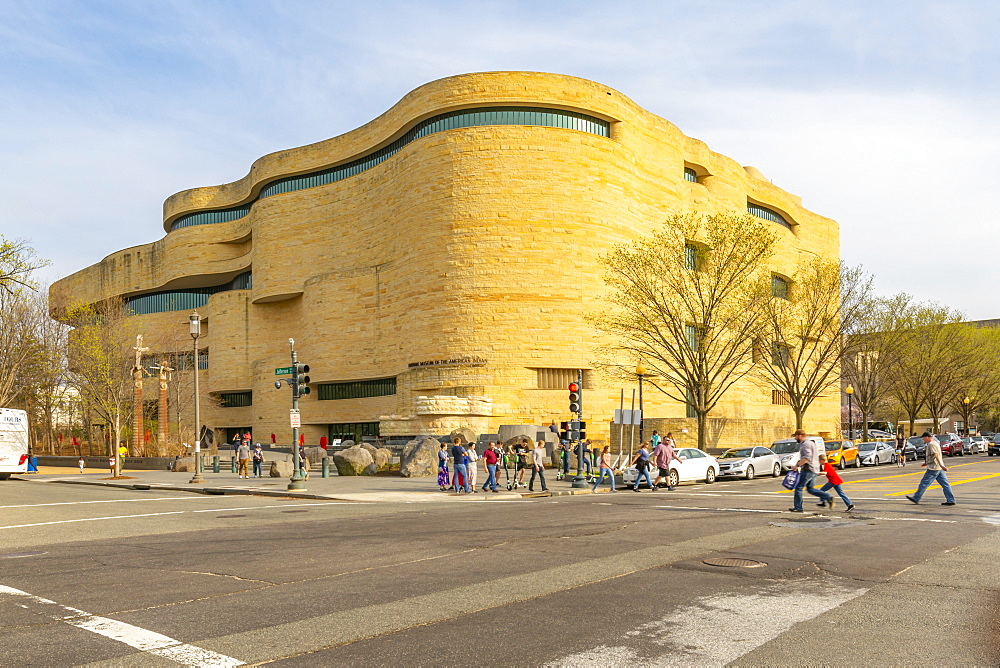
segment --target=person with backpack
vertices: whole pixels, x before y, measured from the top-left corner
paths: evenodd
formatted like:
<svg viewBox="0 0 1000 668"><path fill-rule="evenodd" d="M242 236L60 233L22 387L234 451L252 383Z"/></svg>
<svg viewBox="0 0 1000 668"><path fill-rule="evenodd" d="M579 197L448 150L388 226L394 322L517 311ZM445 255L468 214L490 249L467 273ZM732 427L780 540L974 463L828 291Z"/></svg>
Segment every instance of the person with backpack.
<svg viewBox="0 0 1000 668"><path fill-rule="evenodd" d="M453 459L454 473L453 485L457 492L465 491L467 493L471 492L466 462L467 456L466 450L461 444L461 439L455 437L452 444L451 453Z"/></svg>
<svg viewBox="0 0 1000 668"><path fill-rule="evenodd" d="M799 473L799 477L794 489L793 506L789 511L799 513L804 512L803 505L803 489L820 498L823 503L831 508L833 504L832 497L826 492L815 489L814 482L820 470L819 451L816 443L811 439L807 438L805 431L797 428L792 437L800 444L799 461L791 468Z"/></svg>
<svg viewBox="0 0 1000 668"><path fill-rule="evenodd" d="M264 455L261 444L258 442L255 446L252 456L253 478L262 478L262 468L264 459Z"/></svg>

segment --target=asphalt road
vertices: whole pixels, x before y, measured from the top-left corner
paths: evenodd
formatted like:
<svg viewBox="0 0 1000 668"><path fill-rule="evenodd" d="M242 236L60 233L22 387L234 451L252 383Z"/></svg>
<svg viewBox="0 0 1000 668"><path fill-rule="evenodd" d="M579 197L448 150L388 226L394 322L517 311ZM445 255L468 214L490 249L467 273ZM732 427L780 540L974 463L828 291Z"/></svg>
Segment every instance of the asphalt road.
<svg viewBox="0 0 1000 668"><path fill-rule="evenodd" d="M923 472L918 465L846 471L845 488L858 507L848 515L840 504L832 510L797 516L786 511L792 501L773 478L682 486L678 490L468 503L354 503L110 489L14 479L0 485L0 665L83 665L453 665L660 666L845 664L850 665L1000 665L1000 586L995 565L1000 541L1000 459L978 456L947 460L959 506L941 507L942 493L932 488L918 507L904 500ZM715 559L748 560L754 567L708 565Z"/></svg>

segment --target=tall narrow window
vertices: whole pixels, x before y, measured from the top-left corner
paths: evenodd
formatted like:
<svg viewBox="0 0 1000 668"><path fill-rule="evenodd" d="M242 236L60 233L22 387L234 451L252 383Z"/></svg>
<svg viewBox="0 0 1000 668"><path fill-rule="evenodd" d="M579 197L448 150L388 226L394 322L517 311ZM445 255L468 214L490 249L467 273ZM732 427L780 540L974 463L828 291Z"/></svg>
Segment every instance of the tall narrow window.
<svg viewBox="0 0 1000 668"><path fill-rule="evenodd" d="M790 406L790 397L788 392L786 391L776 389L772 389L772 405Z"/></svg>
<svg viewBox="0 0 1000 668"><path fill-rule="evenodd" d="M697 417L697 413L694 407L695 401L694 393L692 389L688 388L686 391L686 418L693 418Z"/></svg>
<svg viewBox="0 0 1000 668"><path fill-rule="evenodd" d="M790 351L788 346L778 342L772 344L771 356L772 358L771 362L773 366L781 367L784 368L788 366L790 359Z"/></svg>
<svg viewBox="0 0 1000 668"><path fill-rule="evenodd" d="M698 351L700 347L700 338L698 328L694 325L685 325L685 332L689 348L693 351Z"/></svg>
<svg viewBox="0 0 1000 668"><path fill-rule="evenodd" d="M789 281L782 277L773 274L771 284L773 296L784 299L789 299Z"/></svg>
<svg viewBox="0 0 1000 668"><path fill-rule="evenodd" d="M698 182L697 172L693 169L689 167L684 167L684 177L686 181L693 182Z"/></svg>
<svg viewBox="0 0 1000 668"><path fill-rule="evenodd" d="M684 260L686 269L693 271L699 270L699 249L695 244L687 243L684 249Z"/></svg>

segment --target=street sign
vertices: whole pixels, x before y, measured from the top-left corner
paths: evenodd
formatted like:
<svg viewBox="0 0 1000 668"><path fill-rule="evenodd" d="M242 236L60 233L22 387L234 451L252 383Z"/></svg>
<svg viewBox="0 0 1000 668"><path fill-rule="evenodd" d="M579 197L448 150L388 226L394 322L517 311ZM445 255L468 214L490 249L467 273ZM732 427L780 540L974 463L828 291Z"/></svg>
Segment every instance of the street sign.
<svg viewBox="0 0 1000 668"><path fill-rule="evenodd" d="M300 413L298 409L290 409L290 425L293 429L301 427L301 422Z"/></svg>
<svg viewBox="0 0 1000 668"><path fill-rule="evenodd" d="M293 367L282 367L274 369L274 375L291 375L293 372Z"/></svg>
<svg viewBox="0 0 1000 668"><path fill-rule="evenodd" d="M637 410L621 409L615 409L615 413L614 424L635 425L641 424L641 411Z"/></svg>

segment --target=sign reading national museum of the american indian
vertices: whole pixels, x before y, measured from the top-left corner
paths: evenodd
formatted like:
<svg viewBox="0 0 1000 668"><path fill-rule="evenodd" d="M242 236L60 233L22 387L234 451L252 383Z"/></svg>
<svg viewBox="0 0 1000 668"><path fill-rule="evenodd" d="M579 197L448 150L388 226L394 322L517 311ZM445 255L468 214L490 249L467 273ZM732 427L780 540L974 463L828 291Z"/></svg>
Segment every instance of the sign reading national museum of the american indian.
<svg viewBox="0 0 1000 668"><path fill-rule="evenodd" d="M443 366L463 365L482 366L487 364L488 360L481 357L463 357L449 359L433 360L418 362L412 362L408 364L408 368L432 367Z"/></svg>

